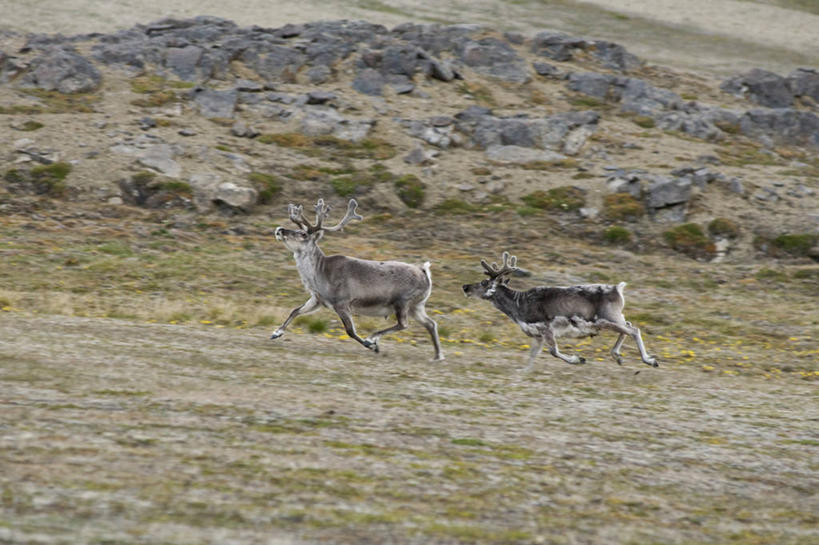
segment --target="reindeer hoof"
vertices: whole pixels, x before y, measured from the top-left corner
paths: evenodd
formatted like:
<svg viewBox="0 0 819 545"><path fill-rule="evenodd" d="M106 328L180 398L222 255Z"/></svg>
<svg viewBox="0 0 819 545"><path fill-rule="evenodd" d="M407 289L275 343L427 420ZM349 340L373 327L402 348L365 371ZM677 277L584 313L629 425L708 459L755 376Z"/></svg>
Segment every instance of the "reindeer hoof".
<svg viewBox="0 0 819 545"><path fill-rule="evenodd" d="M274 340L282 336L283 334L283 332L276 330L278 331L274 331L270 337L271 340Z"/></svg>
<svg viewBox="0 0 819 545"><path fill-rule="evenodd" d="M584 364L586 363L586 359L583 357L579 357L579 358L578 364Z"/></svg>
<svg viewBox="0 0 819 545"><path fill-rule="evenodd" d="M648 361L645 362L645 363L650 366L656 368L660 367L659 366L659 363L656 358L651 357Z"/></svg>
<svg viewBox="0 0 819 545"><path fill-rule="evenodd" d="M374 351L375 353L379 353L379 347L377 343L377 342L372 341L365 339L362 345L369 349Z"/></svg>

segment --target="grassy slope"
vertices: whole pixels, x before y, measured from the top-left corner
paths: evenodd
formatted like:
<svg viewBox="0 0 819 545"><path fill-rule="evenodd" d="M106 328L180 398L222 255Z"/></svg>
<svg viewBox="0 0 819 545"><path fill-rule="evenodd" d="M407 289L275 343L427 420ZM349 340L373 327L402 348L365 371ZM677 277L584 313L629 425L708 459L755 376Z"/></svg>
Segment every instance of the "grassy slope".
<svg viewBox="0 0 819 545"><path fill-rule="evenodd" d="M12 216L3 218L0 306L0 387L3 391L0 496L0 538L11 542L176 543L282 541L484 543L662 542L667 543L803 543L816 537L816 363L815 268L702 264L665 255L639 255L598 247L561 234L548 217L492 216L507 227L500 234L488 217L458 220L440 217L441 230L430 231L424 218L374 219L326 240L326 249L371 257L434 258L435 291L429 305L442 328L448 360L442 365L428 363L432 349L420 326L383 340L384 356L374 357L347 339L328 311L305 321L277 343L267 342L268 331L304 296L290 257L270 236L271 223L245 219L243 236L224 234L226 225L212 219L187 229L173 229L161 214L151 218L132 211L117 219ZM590 357L586 367L569 366L545 355L536 374L522 376L527 339L495 310L459 295L459 284L478 277L478 257L491 257L488 248L509 248L539 280L629 281L626 315L642 326L648 348L664 362L658 371L643 366L627 342L624 368L607 358L610 336L561 345ZM359 328L367 332L381 323L363 318Z"/></svg>

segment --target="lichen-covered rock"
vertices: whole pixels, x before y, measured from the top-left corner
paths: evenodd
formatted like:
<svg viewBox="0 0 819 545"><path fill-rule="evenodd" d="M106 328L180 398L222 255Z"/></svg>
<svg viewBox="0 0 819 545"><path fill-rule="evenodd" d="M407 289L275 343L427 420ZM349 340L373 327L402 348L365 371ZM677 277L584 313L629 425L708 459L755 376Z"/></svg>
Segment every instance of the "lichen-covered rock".
<svg viewBox="0 0 819 545"><path fill-rule="evenodd" d="M98 89L102 82L102 75L99 71L90 61L73 51L58 47L51 49L31 61L29 68L21 78L20 85L26 87L32 87L48 91L56 91L67 94L92 92Z"/></svg>
<svg viewBox="0 0 819 545"><path fill-rule="evenodd" d="M233 118L239 95L237 89L222 90L218 90L202 87L197 87L192 90L190 95L193 101L197 106L201 115L208 118Z"/></svg>
<svg viewBox="0 0 819 545"><path fill-rule="evenodd" d="M721 85L722 89L732 94L745 97L760 105L772 108L784 108L793 105L793 94L789 87L786 79L774 73L760 69L753 69L748 72L727 80Z"/></svg>

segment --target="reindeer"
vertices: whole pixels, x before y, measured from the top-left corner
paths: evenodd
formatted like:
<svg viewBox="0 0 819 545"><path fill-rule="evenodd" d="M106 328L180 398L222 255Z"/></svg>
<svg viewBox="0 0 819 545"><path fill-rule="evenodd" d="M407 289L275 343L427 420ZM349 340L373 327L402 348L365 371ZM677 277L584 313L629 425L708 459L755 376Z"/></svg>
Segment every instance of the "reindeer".
<svg viewBox="0 0 819 545"><path fill-rule="evenodd" d="M575 355L565 355L559 351L556 340L560 336L586 337L595 335L602 330L612 330L620 334L610 352L617 363L622 364L620 351L626 336L632 337L637 344L643 362L653 367L658 367L657 359L647 354L638 328L626 321L623 314L625 281L615 285L592 284L567 287L539 286L526 291L518 291L508 287L509 275L517 270L517 258L503 251L501 267L494 263L490 266L485 260L480 260L488 279L476 283L462 285L466 297L478 297L492 302L494 306L518 324L524 333L534 339L529 356L527 371L531 369L536 358L546 342L552 355L570 364L584 364L586 359Z"/></svg>
<svg viewBox="0 0 819 545"><path fill-rule="evenodd" d="M274 236L293 252L301 279L310 297L304 304L292 310L285 322L271 334L271 339L277 339L283 335L287 327L296 317L314 312L323 306L335 310L342 322L347 334L368 349L379 352L378 340L382 335L407 328L409 314L426 328L433 342L436 360L444 360L435 321L426 314L425 304L431 292L432 284L429 261L419 266L396 261L373 261L338 255L325 256L318 244L325 232L340 231L350 221L364 219L356 213L357 201L350 199L346 214L337 225L330 227L323 226L331 208L320 198L315 206L315 224L311 224L304 216L302 206L288 205L289 219L300 228L296 230L277 227ZM397 320L397 325L375 332L364 340L357 334L351 314L388 317L394 313Z"/></svg>

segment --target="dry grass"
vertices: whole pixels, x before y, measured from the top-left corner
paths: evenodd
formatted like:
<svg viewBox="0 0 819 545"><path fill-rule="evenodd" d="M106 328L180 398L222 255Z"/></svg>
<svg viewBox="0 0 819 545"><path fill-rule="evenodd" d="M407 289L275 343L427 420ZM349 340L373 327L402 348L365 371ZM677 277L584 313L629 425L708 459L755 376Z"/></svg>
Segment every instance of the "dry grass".
<svg viewBox="0 0 819 545"><path fill-rule="evenodd" d="M477 212L438 218L437 238L429 240L427 217L420 212L358 225L324 241L325 251L379 259L433 260L435 288L427 310L438 321L447 361L433 364L428 334L418 325L382 339L382 355L374 356L346 337L335 315L324 310L301 321L274 343L269 334L305 296L290 255L269 236L273 226L263 218L234 219L246 235L226 234L225 222L206 218L190 229L171 228L161 214L85 221L60 229L71 218L48 216L33 227L25 215L0 218L0 389L4 392L0 414L0 539L16 542L221 542L252 543L261 540L348 543L605 543L615 531L620 542L804 543L816 538L814 405L819 331L813 305L819 277L803 265L778 264L775 278L743 265L707 265L682 257L620 253L558 233L546 217L521 218L511 210L492 213L492 224ZM647 348L661 359L660 369L645 368L627 341L623 368L607 355L614 336L561 342L563 351L584 354L590 364L570 367L544 354L532 375L522 375L529 341L514 324L483 302L463 299L459 285L481 277L478 260L502 248L516 253L536 278L512 280L517 288L549 281L628 281L626 316L642 328ZM386 325L382 320L363 318L355 322L363 334ZM466 248L462 240L484 240L481 250ZM560 257L542 250L560 246Z"/></svg>

